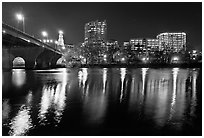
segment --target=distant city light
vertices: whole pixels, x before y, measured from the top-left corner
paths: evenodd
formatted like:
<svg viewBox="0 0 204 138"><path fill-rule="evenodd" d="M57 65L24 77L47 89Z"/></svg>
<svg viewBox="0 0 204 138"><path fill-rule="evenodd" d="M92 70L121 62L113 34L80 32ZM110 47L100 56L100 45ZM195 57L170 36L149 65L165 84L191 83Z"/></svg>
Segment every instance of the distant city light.
<svg viewBox="0 0 204 138"><path fill-rule="evenodd" d="M83 60L84 64L86 61L86 59L84 57Z"/></svg>
<svg viewBox="0 0 204 138"><path fill-rule="evenodd" d="M197 51L195 50L193 50L193 53L197 53Z"/></svg>
<svg viewBox="0 0 204 138"><path fill-rule="evenodd" d="M51 38L50 43L53 43L53 40Z"/></svg>
<svg viewBox="0 0 204 138"><path fill-rule="evenodd" d="M178 57L174 57L173 59L174 61L178 61L180 59Z"/></svg>
<svg viewBox="0 0 204 138"><path fill-rule="evenodd" d="M58 41L56 39L55 44L58 44Z"/></svg>
<svg viewBox="0 0 204 138"><path fill-rule="evenodd" d="M120 59L123 61L125 61L125 58Z"/></svg>
<svg viewBox="0 0 204 138"><path fill-rule="evenodd" d="M1 32L6 33L6 31L4 30Z"/></svg>
<svg viewBox="0 0 204 138"><path fill-rule="evenodd" d="M46 41L47 40L43 39L43 42L46 43Z"/></svg>

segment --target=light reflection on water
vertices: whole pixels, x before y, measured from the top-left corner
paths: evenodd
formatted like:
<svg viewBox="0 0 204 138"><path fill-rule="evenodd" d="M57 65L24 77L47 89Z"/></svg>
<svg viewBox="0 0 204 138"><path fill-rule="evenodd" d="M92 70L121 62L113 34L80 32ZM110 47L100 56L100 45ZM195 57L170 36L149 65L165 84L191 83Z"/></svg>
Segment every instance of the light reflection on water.
<svg viewBox="0 0 204 138"><path fill-rule="evenodd" d="M26 97L26 99L25 104L22 105L19 110L15 117L12 119L9 125L10 126L9 135L13 136L17 136L26 135L26 134L33 126L31 118L31 113L30 115L31 110L32 94L31 90Z"/></svg>
<svg viewBox="0 0 204 138"><path fill-rule="evenodd" d="M2 115L3 131L5 135L29 135L30 131L37 129L40 126L46 126L50 125L54 128L64 128L71 127L71 122L62 122L61 120L68 120L64 114L73 114L72 110L79 110L76 115L72 116L71 120L76 120L75 116L82 118L82 124L78 124L77 132L81 130L83 126L93 126L103 125L102 130L105 130L105 125L111 122L107 120L115 120L119 122L122 121L116 119L115 116L125 117L123 120L132 120L131 123L135 122L137 125L137 121L145 123L150 120L154 125L153 129L157 128L158 131L163 128L170 126L175 132L183 129L185 122L189 122L192 121L191 117L197 117L198 95L197 80L198 82L199 69L184 69L176 68L170 69L166 68L162 69L140 68L135 69L121 68L105 68L101 69L97 68L83 68L76 70L63 69L49 70L44 71L40 70L27 72L24 70L13 70L11 77L4 78L3 89L3 105ZM12 83L9 85L21 88L24 97L16 95L13 97L11 92L4 88L5 82ZM69 132L66 128L63 132L69 135ZM121 124L121 129L125 128L125 124ZM133 132L134 126L129 126ZM3 77L9 75L5 73ZM114 121L110 124L114 126ZM117 124L114 129L118 128ZM7 79L11 78L11 82ZM115 113L111 111L114 109ZM144 131L149 131L145 129Z"/></svg>
<svg viewBox="0 0 204 138"><path fill-rule="evenodd" d="M121 102L123 97L124 89L124 83L126 72L126 68L120 68L121 82L121 88L120 101Z"/></svg>
<svg viewBox="0 0 204 138"><path fill-rule="evenodd" d="M50 84L48 83L43 86L42 91L42 95L40 105L39 113L38 117L40 118L40 124L45 125L48 123L49 123L46 117L47 114L49 114L48 111L49 109L53 109L55 114L54 119L57 123L57 125L60 121L63 113L63 111L66 105L66 92L67 78L67 74L66 70L62 70L62 71L63 72L54 74L55 78L57 78L58 82L54 82Z"/></svg>
<svg viewBox="0 0 204 138"><path fill-rule="evenodd" d="M14 69L12 73L12 81L13 85L17 86L15 87L20 87L25 84L26 80L26 74L24 69Z"/></svg>

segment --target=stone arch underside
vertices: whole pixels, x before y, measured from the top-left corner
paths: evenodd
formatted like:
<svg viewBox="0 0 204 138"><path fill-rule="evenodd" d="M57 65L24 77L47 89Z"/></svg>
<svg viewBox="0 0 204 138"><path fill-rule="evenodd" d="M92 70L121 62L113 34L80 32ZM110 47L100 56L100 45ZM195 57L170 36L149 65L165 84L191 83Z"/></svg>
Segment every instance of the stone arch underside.
<svg viewBox="0 0 204 138"><path fill-rule="evenodd" d="M42 48L38 47L32 47L26 46L28 47L23 47L17 46L19 47L15 47L3 48L2 50L2 54L3 68L8 69L12 69L13 67L13 61L16 57L20 57L24 59L25 61L25 68L28 69L34 69L35 67L35 63L36 59L38 56L43 50Z"/></svg>
<svg viewBox="0 0 204 138"><path fill-rule="evenodd" d="M37 66L36 64L36 68L52 68L56 67L56 61L62 56L52 51L46 50L45 50L37 57L36 62Z"/></svg>

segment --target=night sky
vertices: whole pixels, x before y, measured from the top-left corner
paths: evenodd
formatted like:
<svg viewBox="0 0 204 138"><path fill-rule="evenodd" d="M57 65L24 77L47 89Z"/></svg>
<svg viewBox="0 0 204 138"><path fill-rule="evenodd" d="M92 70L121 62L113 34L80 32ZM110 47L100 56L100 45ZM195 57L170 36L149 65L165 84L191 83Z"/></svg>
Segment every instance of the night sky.
<svg viewBox="0 0 204 138"><path fill-rule="evenodd" d="M18 12L22 12L25 17L25 29L27 33L33 35L37 38L42 39L41 31L47 30L49 39L58 39L58 30L63 30L64 34L64 39L66 44L76 44L84 41L84 27L85 23L92 21L99 20L107 20L107 39L113 39L118 40L121 45L123 41L128 41L132 38L156 38L156 35L163 32L178 32L182 31L187 33L187 46L191 49L195 49L202 50L202 2L191 3L187 2L179 3L160 3L156 2L152 3L146 2L147 3L129 2L105 2L99 2L93 3L89 2L81 3L82 2L72 3L68 2L64 3L61 2L57 3L51 2L39 3L30 3L32 2L24 3L11 3L2 2L2 21L5 23L15 27L17 26L17 20L14 15Z"/></svg>

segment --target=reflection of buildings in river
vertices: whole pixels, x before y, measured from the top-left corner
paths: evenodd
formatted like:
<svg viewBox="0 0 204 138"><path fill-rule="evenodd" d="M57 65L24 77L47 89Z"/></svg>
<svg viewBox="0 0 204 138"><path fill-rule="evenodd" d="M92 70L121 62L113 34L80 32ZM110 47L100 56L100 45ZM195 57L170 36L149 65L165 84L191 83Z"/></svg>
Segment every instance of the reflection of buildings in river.
<svg viewBox="0 0 204 138"><path fill-rule="evenodd" d="M129 104L129 110L132 111L137 110L135 109L140 110L143 100L142 96L143 98L143 96L140 91L141 87L140 83L141 79L137 76L140 76L140 69L135 69L132 73L132 79L130 89Z"/></svg>
<svg viewBox="0 0 204 138"><path fill-rule="evenodd" d="M173 73L172 72L173 76L173 92L171 102L170 117L170 121L175 111L175 107L176 97L177 93L176 95L177 89L177 80L179 69L178 68L174 68L172 69Z"/></svg>
<svg viewBox="0 0 204 138"><path fill-rule="evenodd" d="M186 82L188 75L188 70L174 68L172 71L164 69L160 71L156 70L150 70L149 75L147 87L146 102L146 106L145 110L147 115L153 115L153 118L157 125L161 127L165 125L166 121L171 124L172 123L176 124L178 128L180 126L182 122L179 122L182 120L186 106L185 103L185 92Z"/></svg>
<svg viewBox="0 0 204 138"><path fill-rule="evenodd" d="M148 116L152 116L153 118L159 126L163 126L166 120L167 116L168 98L169 96L168 91L169 87L168 86L170 78L170 72L167 70L150 69L147 81L147 89L145 97L145 115Z"/></svg>
<svg viewBox="0 0 204 138"><path fill-rule="evenodd" d="M188 77L188 74L189 70L185 69L183 69L173 68L173 92L171 101L170 110L169 120L168 118L169 124L174 123L174 126L176 122L177 129L179 129L183 123L182 120L184 117L184 113L186 108L186 91L185 93L186 87L186 81Z"/></svg>
<svg viewBox="0 0 204 138"><path fill-rule="evenodd" d="M142 93L144 96L145 85L146 77L148 69L149 68L143 68L141 69L142 73Z"/></svg>
<svg viewBox="0 0 204 138"><path fill-rule="evenodd" d="M175 121L182 120L186 106L185 103L185 91L186 83L185 83L188 76L188 70L182 69L178 69L174 68L173 70L173 74L172 75L171 70L167 69L150 69L148 73L148 76L145 77L146 73L144 69L142 72L142 77L141 79L139 78L140 74L138 70L132 73L131 91L130 94L129 102L131 106L129 107L131 111L136 110L140 110L140 108L144 108L144 113L146 117L148 117L153 118L157 125L160 126L164 126L166 122L167 121L171 122ZM142 92L146 91L145 92L144 98L143 99ZM140 85L141 80L142 82L142 88ZM144 102L143 107L141 107L143 102ZM147 79L147 81L144 80ZM134 105L135 109L133 107Z"/></svg>
<svg viewBox="0 0 204 138"><path fill-rule="evenodd" d="M13 70L12 75L12 82L16 87L20 87L25 84L26 80L26 73L24 69L13 69L12 72Z"/></svg>
<svg viewBox="0 0 204 138"><path fill-rule="evenodd" d="M45 84L43 87L41 100L39 113L38 117L40 118L41 125L42 123L43 125L47 122L46 117L47 114L49 114L48 111L49 108L55 109L54 110L55 117L54 118L57 123L59 123L61 119L64 109L66 105L65 106L66 96L66 91L67 79L67 75L66 70L65 70L60 73L56 74L56 78L61 78L61 80L60 82L56 82L51 84Z"/></svg>
<svg viewBox="0 0 204 138"><path fill-rule="evenodd" d="M79 86L80 88L82 83L83 77L83 73L84 72L80 71L78 73Z"/></svg>
<svg viewBox="0 0 204 138"><path fill-rule="evenodd" d="M146 78L148 73L147 73L149 69L150 68L143 68L139 69L133 70L132 75L132 79L130 89L129 103L131 106L129 107L131 111L132 110L137 109L137 110L141 110L142 105L144 101L144 92L146 88L145 89L146 84L145 86ZM138 108L135 108L136 107Z"/></svg>
<svg viewBox="0 0 204 138"><path fill-rule="evenodd" d="M120 99L120 103L122 101L123 97L124 89L123 91L124 87L124 82L126 74L126 68L120 68L121 82L121 88Z"/></svg>
<svg viewBox="0 0 204 138"><path fill-rule="evenodd" d="M193 69L190 75L192 82L191 81L192 85L191 84L192 88L192 92L188 94L192 95L189 97L191 97L190 108L190 114L191 116L195 116L195 112L197 104L197 98L196 93L197 95L196 87L196 83L198 75L198 70L194 69Z"/></svg>
<svg viewBox="0 0 204 138"><path fill-rule="evenodd" d="M87 92L85 90L87 78L88 78L88 69L86 68L82 68L82 70L78 72L79 88L80 87L82 87L82 93L84 94Z"/></svg>
<svg viewBox="0 0 204 138"><path fill-rule="evenodd" d="M98 74L94 74L94 73L89 74L89 77L86 83L87 90L83 100L84 103L83 106L84 113L86 117L86 121L88 121L88 123L98 123L102 122L104 114L105 114L107 103L107 99L106 94L104 88L106 80L104 73L107 73L107 69L103 69L103 76Z"/></svg>
<svg viewBox="0 0 204 138"><path fill-rule="evenodd" d="M104 94L106 90L106 86L107 76L107 68L104 68L103 71L103 92Z"/></svg>
<svg viewBox="0 0 204 138"><path fill-rule="evenodd" d="M16 136L26 135L27 132L33 127L32 122L31 116L30 114L31 110L31 106L32 98L33 96L31 91L30 91L27 96L26 99L26 103L21 106L20 109L15 117L11 120L10 125L9 135Z"/></svg>
<svg viewBox="0 0 204 138"><path fill-rule="evenodd" d="M113 102L114 101L118 101L120 99L121 91L121 81L120 76L121 78L120 73L120 69L116 68L112 68L111 70L110 68L110 74L112 74L108 76L110 76L109 79L111 81L108 81L107 86L107 91L109 91L108 95L109 95Z"/></svg>

